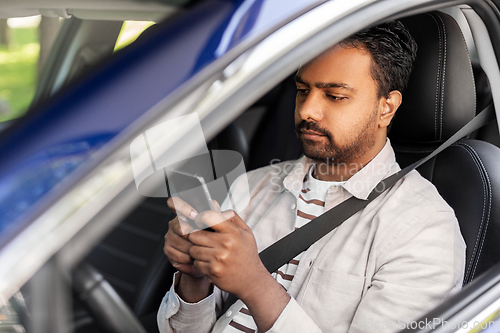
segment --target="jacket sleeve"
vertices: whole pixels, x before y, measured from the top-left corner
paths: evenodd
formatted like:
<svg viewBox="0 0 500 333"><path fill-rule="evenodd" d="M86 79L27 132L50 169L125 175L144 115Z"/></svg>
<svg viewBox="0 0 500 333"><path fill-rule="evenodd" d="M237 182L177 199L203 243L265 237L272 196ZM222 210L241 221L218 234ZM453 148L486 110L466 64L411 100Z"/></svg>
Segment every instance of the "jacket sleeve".
<svg viewBox="0 0 500 333"><path fill-rule="evenodd" d="M302 332L318 333L322 332L318 326L314 322L299 305L294 298L290 298L290 300L272 327L266 332L269 333Z"/></svg>
<svg viewBox="0 0 500 333"><path fill-rule="evenodd" d="M215 291L204 299L197 303L185 303L175 292L175 285L180 275L177 271L174 276L174 281L170 289L162 300L157 316L157 321L160 333L182 332L185 333L207 333L211 331L216 321L216 298Z"/></svg>

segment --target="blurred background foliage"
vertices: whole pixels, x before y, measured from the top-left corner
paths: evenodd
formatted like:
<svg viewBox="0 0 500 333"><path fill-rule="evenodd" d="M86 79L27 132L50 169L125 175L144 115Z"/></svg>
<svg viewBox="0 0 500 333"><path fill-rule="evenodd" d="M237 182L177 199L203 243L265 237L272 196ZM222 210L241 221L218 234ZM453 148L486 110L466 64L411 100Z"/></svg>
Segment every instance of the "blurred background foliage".
<svg viewBox="0 0 500 333"><path fill-rule="evenodd" d="M40 35L39 28L40 18L28 20L23 22L18 19L1 20L0 27L0 70L0 122L18 117L23 114L29 105L34 95L37 80L38 64L40 49Z"/></svg>
<svg viewBox="0 0 500 333"><path fill-rule="evenodd" d="M62 23L61 19L37 16L33 17L23 18L0 19L0 123L22 116L28 108L34 96L41 71ZM116 42L115 51L119 50L134 41L143 30L154 24L154 22L125 21Z"/></svg>

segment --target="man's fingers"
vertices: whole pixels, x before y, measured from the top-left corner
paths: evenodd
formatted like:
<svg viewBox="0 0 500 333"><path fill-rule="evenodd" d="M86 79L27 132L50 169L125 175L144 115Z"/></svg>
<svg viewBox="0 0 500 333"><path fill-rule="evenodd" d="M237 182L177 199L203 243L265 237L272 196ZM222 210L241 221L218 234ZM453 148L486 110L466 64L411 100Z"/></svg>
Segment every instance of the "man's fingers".
<svg viewBox="0 0 500 333"><path fill-rule="evenodd" d="M192 264L192 259L190 255L188 253L182 252L172 247L168 247L164 249L164 251L167 257L174 267L179 264Z"/></svg>
<svg viewBox="0 0 500 333"><path fill-rule="evenodd" d="M193 260L189 254L189 248L193 246L191 242L188 241L183 238L176 235L170 235L169 236L167 232L165 247L164 248L164 252L171 264L175 268L181 272L197 278L204 277L193 265ZM172 238L177 239L178 243L176 243L173 247L170 242ZM182 247L182 250L177 249ZM177 246L178 248L174 247Z"/></svg>
<svg viewBox="0 0 500 333"><path fill-rule="evenodd" d="M192 244L187 238L189 237L182 236L174 232L170 232L165 235L165 247L169 246L177 249L185 253L188 253L189 249L192 245Z"/></svg>
<svg viewBox="0 0 500 333"><path fill-rule="evenodd" d="M204 276L193 264L178 264L176 265L172 264L176 269L182 273L189 275L196 278L200 278Z"/></svg>
<svg viewBox="0 0 500 333"><path fill-rule="evenodd" d="M213 273L213 269L211 269L211 267L210 263L203 261L199 260L195 260L193 264L194 268L202 274L208 277L211 283L212 281L210 277Z"/></svg>
<svg viewBox="0 0 500 333"><path fill-rule="evenodd" d="M213 204L215 208L215 211L219 213L221 213L221 208L219 204L216 200L212 199Z"/></svg>
<svg viewBox="0 0 500 333"><path fill-rule="evenodd" d="M173 197L169 197L167 200L167 206L175 213L177 213L175 209L174 200L173 202Z"/></svg>
<svg viewBox="0 0 500 333"><path fill-rule="evenodd" d="M201 212L195 220L196 225L201 229L209 227L215 231L222 233L230 232L235 226L247 231L250 230L244 221L232 210L228 210L221 213L210 211Z"/></svg>
<svg viewBox="0 0 500 333"><path fill-rule="evenodd" d="M178 226L175 231L177 234L185 236L192 232L194 228L190 224L188 221L188 217L194 219L198 214L195 209L191 207L191 206L181 199L177 197L170 197L167 201L168 206L177 214Z"/></svg>
<svg viewBox="0 0 500 333"><path fill-rule="evenodd" d="M250 230L250 228L248 226L234 210L228 210L223 212L222 211L222 216L227 220L231 221L234 225L245 230Z"/></svg>
<svg viewBox="0 0 500 333"><path fill-rule="evenodd" d="M181 215L178 215L179 225L179 229L180 235L186 239L188 239L188 235L192 232L197 230L190 224L190 223L186 217Z"/></svg>
<svg viewBox="0 0 500 333"><path fill-rule="evenodd" d="M180 215L176 216L173 220L169 221L169 230L173 232L175 234L186 239L187 239L187 236L193 229L189 223L187 221L186 217Z"/></svg>
<svg viewBox="0 0 500 333"><path fill-rule="evenodd" d="M172 210L178 215L182 215L189 218L194 219L198 214L198 212L192 207L187 203L181 199L177 197L172 197L168 198L167 203L168 207Z"/></svg>
<svg viewBox="0 0 500 333"><path fill-rule="evenodd" d="M221 236L216 233L204 230L199 230L190 234L189 235L189 239L192 244L197 245L201 247L208 248L213 246L217 238L221 238L219 237Z"/></svg>
<svg viewBox="0 0 500 333"><path fill-rule="evenodd" d="M197 215L196 219L194 220L196 224L199 228L204 229L208 227L210 227L215 230L215 226L216 226L220 223L225 221L226 220L223 215L214 211L204 211Z"/></svg>
<svg viewBox="0 0 500 333"><path fill-rule="evenodd" d="M194 245L190 248L189 253L189 254L193 260L196 260L208 262L212 259L214 258L218 258L220 257L215 255L215 249L207 247ZM220 258L222 260L225 258Z"/></svg>
<svg viewBox="0 0 500 333"><path fill-rule="evenodd" d="M177 217L169 222L169 229L165 236L165 243L163 251L171 263L176 267L175 264L191 264L192 259L189 255L189 250L193 244L188 240L186 236L182 236L180 233L180 227Z"/></svg>
<svg viewBox="0 0 500 333"><path fill-rule="evenodd" d="M233 211L235 210L227 210L221 213L226 219L230 219L236 215L237 216L236 212Z"/></svg>

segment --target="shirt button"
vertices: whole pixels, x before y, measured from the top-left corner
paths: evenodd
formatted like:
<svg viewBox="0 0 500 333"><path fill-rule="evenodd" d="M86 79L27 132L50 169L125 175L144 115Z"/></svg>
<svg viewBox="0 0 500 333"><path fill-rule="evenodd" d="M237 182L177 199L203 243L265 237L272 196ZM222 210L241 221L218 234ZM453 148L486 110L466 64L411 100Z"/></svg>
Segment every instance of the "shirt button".
<svg viewBox="0 0 500 333"><path fill-rule="evenodd" d="M296 209L297 205L298 204L294 203L291 205L291 209L294 210Z"/></svg>
<svg viewBox="0 0 500 333"><path fill-rule="evenodd" d="M176 308L176 304L172 304L172 308L175 309Z"/></svg>
<svg viewBox="0 0 500 333"><path fill-rule="evenodd" d="M308 263L309 266L312 266L313 262L313 260L310 260Z"/></svg>
<svg viewBox="0 0 500 333"><path fill-rule="evenodd" d="M232 311L230 310L229 309L226 313L226 317L230 317L232 315Z"/></svg>

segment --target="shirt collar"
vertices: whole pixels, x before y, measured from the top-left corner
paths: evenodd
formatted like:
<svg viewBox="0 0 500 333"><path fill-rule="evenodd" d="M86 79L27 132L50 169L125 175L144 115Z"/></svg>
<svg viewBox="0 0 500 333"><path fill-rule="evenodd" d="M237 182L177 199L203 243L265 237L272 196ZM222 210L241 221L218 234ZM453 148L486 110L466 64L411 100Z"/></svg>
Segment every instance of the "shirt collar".
<svg viewBox="0 0 500 333"><path fill-rule="evenodd" d="M387 139L386 143L380 152L364 167L355 174L341 186L351 194L359 199L366 200L371 192L380 181L397 172L400 168L396 161L394 152L389 139ZM284 187L297 197L302 187L303 180L310 168L314 165L314 161L304 156L297 161L293 168L283 181Z"/></svg>

